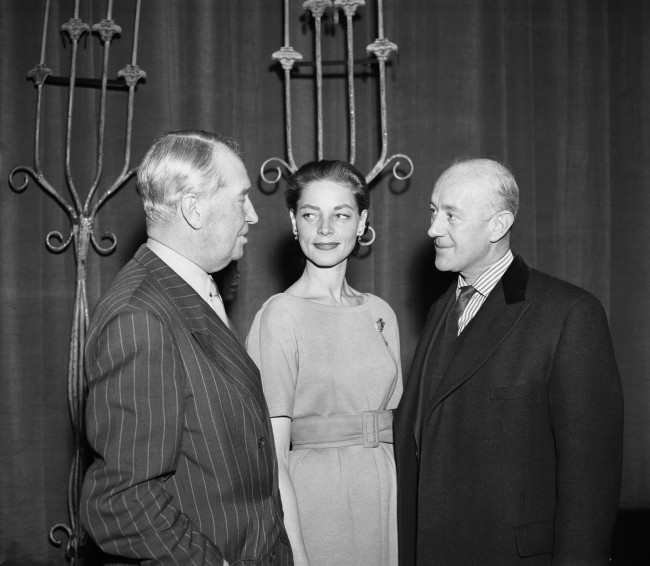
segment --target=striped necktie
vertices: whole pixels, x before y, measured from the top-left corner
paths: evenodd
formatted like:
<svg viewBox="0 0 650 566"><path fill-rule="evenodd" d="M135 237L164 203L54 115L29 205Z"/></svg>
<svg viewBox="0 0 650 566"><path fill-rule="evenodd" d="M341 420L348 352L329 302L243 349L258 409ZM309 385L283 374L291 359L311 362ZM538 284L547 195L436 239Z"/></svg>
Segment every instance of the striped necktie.
<svg viewBox="0 0 650 566"><path fill-rule="evenodd" d="M462 286L460 290L460 293L448 315L446 323L446 334L455 339L459 333L459 320L471 298L477 290L472 285Z"/></svg>

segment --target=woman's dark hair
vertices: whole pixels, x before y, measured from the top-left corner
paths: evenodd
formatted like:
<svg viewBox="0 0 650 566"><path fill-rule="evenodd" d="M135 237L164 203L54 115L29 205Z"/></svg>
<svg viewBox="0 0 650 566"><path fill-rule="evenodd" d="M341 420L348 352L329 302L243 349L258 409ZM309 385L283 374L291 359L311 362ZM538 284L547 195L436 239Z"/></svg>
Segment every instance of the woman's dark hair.
<svg viewBox="0 0 650 566"><path fill-rule="evenodd" d="M323 180L329 180L348 187L353 194L358 208L358 213L369 209L370 201L369 191L365 178L354 166L347 162L338 160L322 160L309 162L300 167L288 180L288 185L285 195L285 201L289 210L295 211L303 189L312 183Z"/></svg>

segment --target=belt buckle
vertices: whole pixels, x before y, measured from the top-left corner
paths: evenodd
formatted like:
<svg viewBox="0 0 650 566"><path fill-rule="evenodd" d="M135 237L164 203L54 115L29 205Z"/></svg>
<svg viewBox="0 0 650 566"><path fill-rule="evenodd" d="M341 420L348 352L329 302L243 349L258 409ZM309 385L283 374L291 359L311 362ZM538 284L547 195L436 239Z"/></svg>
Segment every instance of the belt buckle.
<svg viewBox="0 0 650 566"><path fill-rule="evenodd" d="M374 448L379 446L379 434L378 411L362 411L362 426L363 444L364 448Z"/></svg>

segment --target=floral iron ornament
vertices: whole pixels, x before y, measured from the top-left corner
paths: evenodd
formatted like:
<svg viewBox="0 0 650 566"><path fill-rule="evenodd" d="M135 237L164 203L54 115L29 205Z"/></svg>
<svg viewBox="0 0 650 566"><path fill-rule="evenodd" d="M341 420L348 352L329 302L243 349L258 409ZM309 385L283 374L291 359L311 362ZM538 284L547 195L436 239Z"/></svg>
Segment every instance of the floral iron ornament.
<svg viewBox="0 0 650 566"><path fill-rule="evenodd" d="M317 154L319 160L323 159L323 87L322 34L322 18L328 10L334 13L334 22L338 22L339 9L346 17L346 45L347 57L345 63L347 79L349 152L348 161L354 165L356 158L356 113L354 75L353 20L358 8L366 5L365 0L306 0L301 6L310 12L315 22L315 63L317 131L316 130ZM388 156L388 140L385 67L390 55L398 49L396 45L384 37L383 20L383 0L377 0L378 20L378 36L375 41L366 47L367 54L375 56L379 71L379 92L382 147L380 156L374 166L365 176L368 184L384 169L393 162L393 175L400 180L408 179L413 173L413 161L407 156L400 153ZM260 173L263 180L269 184L276 184L283 175L283 169L289 173L294 173L297 169L293 151L292 107L291 96L291 72L295 64L300 63L304 57L290 45L288 0L284 0L284 44L280 50L273 53L272 58L279 62L284 72L285 127L287 160L276 157L269 158L261 166ZM275 176L266 176L270 169L275 171ZM405 170L400 170L401 163L405 163Z"/></svg>
<svg viewBox="0 0 650 566"><path fill-rule="evenodd" d="M52 77L52 71L45 63L45 51L51 0L46 0L43 25L40 61L28 74L37 89L34 146L34 167L18 166L13 168L9 176L10 188L19 193L26 189L30 178L56 201L69 216L71 228L67 238L59 231L50 231L46 237L46 247L54 253L63 252L73 243L76 266L75 297L74 303L67 378L68 392L68 405L74 437L73 448L73 460L68 480L68 505L69 525L61 523L53 526L49 532L50 541L58 547L63 543L56 536L56 531L63 530L67 536L66 557L72 565L82 565L85 561L87 538L79 519L79 504L85 466L83 445L85 437L84 427L85 383L83 371L84 346L89 317L86 287L86 262L91 245L99 254L108 255L115 249L117 241L114 233L104 233L98 240L93 231L96 215L105 202L123 187L135 172L135 168L129 169L135 89L138 82L146 77L146 73L137 66L137 48L141 0L137 0L135 8L134 35L131 62L117 73L123 80L108 81L108 65L111 41L123 30L112 19L113 0L108 0L106 17L91 27L79 18L79 0L75 0L73 17L60 27L72 45L69 78ZM47 179L41 168L41 131L43 88L46 83L69 84L65 146L65 178L71 200L67 200ZM71 171L71 145L75 90L80 85L100 87L95 174L84 203L79 195ZM97 198L99 182L103 172L104 144L106 116L106 96L109 85L128 91L126 129L122 169L102 195ZM77 75L78 45L81 38L90 33L98 35L103 48L102 79L79 79ZM25 175L22 183L15 182L19 173ZM101 241L109 242L102 247Z"/></svg>

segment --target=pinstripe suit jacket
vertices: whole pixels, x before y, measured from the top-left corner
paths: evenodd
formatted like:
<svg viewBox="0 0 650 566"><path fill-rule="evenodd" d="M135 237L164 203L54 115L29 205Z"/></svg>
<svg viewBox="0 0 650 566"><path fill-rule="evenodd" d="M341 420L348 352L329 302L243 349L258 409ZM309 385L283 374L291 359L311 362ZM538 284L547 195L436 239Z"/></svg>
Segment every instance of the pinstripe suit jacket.
<svg viewBox="0 0 650 566"><path fill-rule="evenodd" d="M98 304L89 327L85 357L89 390L86 415L87 437L96 458L86 474L82 495L82 523L104 552L150 564L221 565L224 558L232 565L293 564L283 524L272 430L257 368L235 336L196 292L144 244L121 272Z"/></svg>

